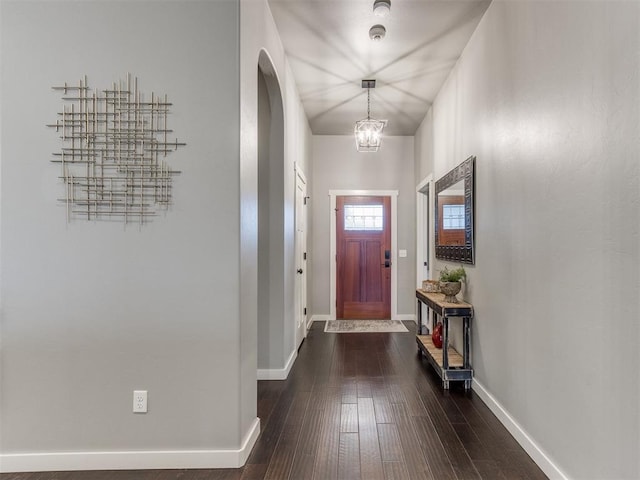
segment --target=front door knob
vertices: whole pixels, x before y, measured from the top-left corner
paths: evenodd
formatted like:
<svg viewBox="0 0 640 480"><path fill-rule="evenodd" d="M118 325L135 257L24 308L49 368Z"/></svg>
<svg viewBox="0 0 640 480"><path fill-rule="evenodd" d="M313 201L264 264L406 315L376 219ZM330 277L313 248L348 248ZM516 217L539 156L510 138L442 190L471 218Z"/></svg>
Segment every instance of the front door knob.
<svg viewBox="0 0 640 480"><path fill-rule="evenodd" d="M297 271L298 274L302 274L303 273L303 269L299 268Z"/></svg>

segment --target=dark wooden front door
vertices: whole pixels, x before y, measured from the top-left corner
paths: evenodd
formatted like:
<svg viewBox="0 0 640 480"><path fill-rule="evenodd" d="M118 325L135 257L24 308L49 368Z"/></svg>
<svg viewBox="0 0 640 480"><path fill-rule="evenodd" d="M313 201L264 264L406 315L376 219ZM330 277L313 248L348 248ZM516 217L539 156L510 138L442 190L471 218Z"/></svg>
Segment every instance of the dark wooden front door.
<svg viewBox="0 0 640 480"><path fill-rule="evenodd" d="M337 196L336 201L336 222L337 280L336 285L337 319L390 319L391 240L390 197L374 196Z"/></svg>

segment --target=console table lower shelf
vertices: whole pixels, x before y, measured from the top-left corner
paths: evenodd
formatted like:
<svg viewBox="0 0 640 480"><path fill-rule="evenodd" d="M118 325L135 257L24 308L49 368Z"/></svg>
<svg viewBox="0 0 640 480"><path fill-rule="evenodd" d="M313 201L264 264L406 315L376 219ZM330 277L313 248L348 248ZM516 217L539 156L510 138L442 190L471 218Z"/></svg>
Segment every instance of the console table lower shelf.
<svg viewBox="0 0 640 480"><path fill-rule="evenodd" d="M439 317L442 321L443 348L437 348L429 335L417 335L418 352L424 354L442 379L444 390L449 389L449 381L464 381L465 390L470 389L473 373L470 362L470 326L473 315L473 306L465 302L459 302L453 303L445 301L445 294L428 292L418 289L416 293L417 303L418 332L423 334L422 307L424 303L432 313L432 323L435 328ZM450 344L449 339L449 318L460 318L462 322L462 353L457 352Z"/></svg>
<svg viewBox="0 0 640 480"><path fill-rule="evenodd" d="M435 346L430 335L417 335L416 339L420 352L424 354L443 381L445 390L449 388L449 381L465 381L465 389L469 389L473 372L471 368L464 368L464 359L462 355L456 351L453 347L449 346L448 351L448 368L444 368L443 357L443 349Z"/></svg>

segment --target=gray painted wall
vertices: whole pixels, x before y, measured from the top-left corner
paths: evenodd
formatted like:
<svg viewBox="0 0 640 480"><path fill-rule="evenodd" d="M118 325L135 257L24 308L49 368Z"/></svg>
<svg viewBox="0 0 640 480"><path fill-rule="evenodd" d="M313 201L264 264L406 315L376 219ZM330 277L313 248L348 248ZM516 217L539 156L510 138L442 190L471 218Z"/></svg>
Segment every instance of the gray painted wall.
<svg viewBox="0 0 640 480"><path fill-rule="evenodd" d="M270 278L270 257L269 252L270 236L270 224L269 217L270 207L269 196L270 178L269 149L271 114L269 96L264 76L261 71L258 71L258 94L257 98L258 114L258 196L259 200L257 204L258 212L258 256L257 260L258 286L258 309L260 316L258 323L258 339L269 339L258 343L258 369L262 366L269 367L269 348L271 344L269 337L270 301L271 297Z"/></svg>
<svg viewBox="0 0 640 480"><path fill-rule="evenodd" d="M421 128L417 130L414 137L415 163L415 182L417 186L429 175L433 173L433 129L426 126L433 124L433 109L430 108L422 122Z"/></svg>
<svg viewBox="0 0 640 480"><path fill-rule="evenodd" d="M351 190L356 189L379 190L398 190L398 249L407 249L407 257L398 259L398 314L403 315L415 314L415 201L413 137L385 137L379 151L375 153L360 153L356 151L353 136L314 136L312 144L312 185L313 195L311 199L312 225L313 232L311 236L312 255L310 260L313 273L313 289L310 291L312 315L328 315L330 311L329 298L330 276L329 252L330 248L330 211L329 190Z"/></svg>
<svg viewBox="0 0 640 480"><path fill-rule="evenodd" d="M476 378L569 478L640 478L640 360L637 347L640 337L639 277L640 251L640 136L640 4L636 2L493 2L416 136L423 139L417 174L428 172L432 154L436 179L470 155L477 155L476 196L476 266L468 268L467 298L475 305L472 357Z"/></svg>
<svg viewBox="0 0 640 480"><path fill-rule="evenodd" d="M2 2L2 189L1 193L2 337L1 452L89 451L93 450L237 448L251 418L255 418L255 400L241 413L240 390L255 391L255 362L253 384L240 385L239 243L239 8L236 0L209 2L58 2ZM119 223L77 221L67 225L63 208L55 201L63 195L58 166L48 161L61 144L54 131L44 126L54 120L63 102L51 86L74 82L86 74L92 87L105 88L131 71L145 92L166 92L173 103L171 122L177 136L188 144L169 158L171 165L183 172L174 183L175 207L145 227L124 227ZM149 414L133 415L131 411L133 389L149 390Z"/></svg>

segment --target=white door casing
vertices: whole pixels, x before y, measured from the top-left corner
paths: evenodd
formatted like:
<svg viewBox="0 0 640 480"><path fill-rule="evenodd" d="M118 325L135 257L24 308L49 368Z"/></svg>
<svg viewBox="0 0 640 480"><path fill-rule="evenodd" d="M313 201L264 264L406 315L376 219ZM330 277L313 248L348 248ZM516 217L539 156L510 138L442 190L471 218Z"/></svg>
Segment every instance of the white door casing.
<svg viewBox="0 0 640 480"><path fill-rule="evenodd" d="M433 278L435 255L435 251L433 230L434 208L435 199L434 192L434 182L432 174L424 178L416 187L416 287L421 288L422 284L422 280L431 279ZM426 306L422 306L423 310L422 314L422 318L428 318L428 314Z"/></svg>
<svg viewBox="0 0 640 480"><path fill-rule="evenodd" d="M433 175L429 175L422 180L416 188L416 286L421 287L422 280L431 279L433 274L433 269L435 257L435 251L433 243L433 232L432 228L434 209L434 188Z"/></svg>

